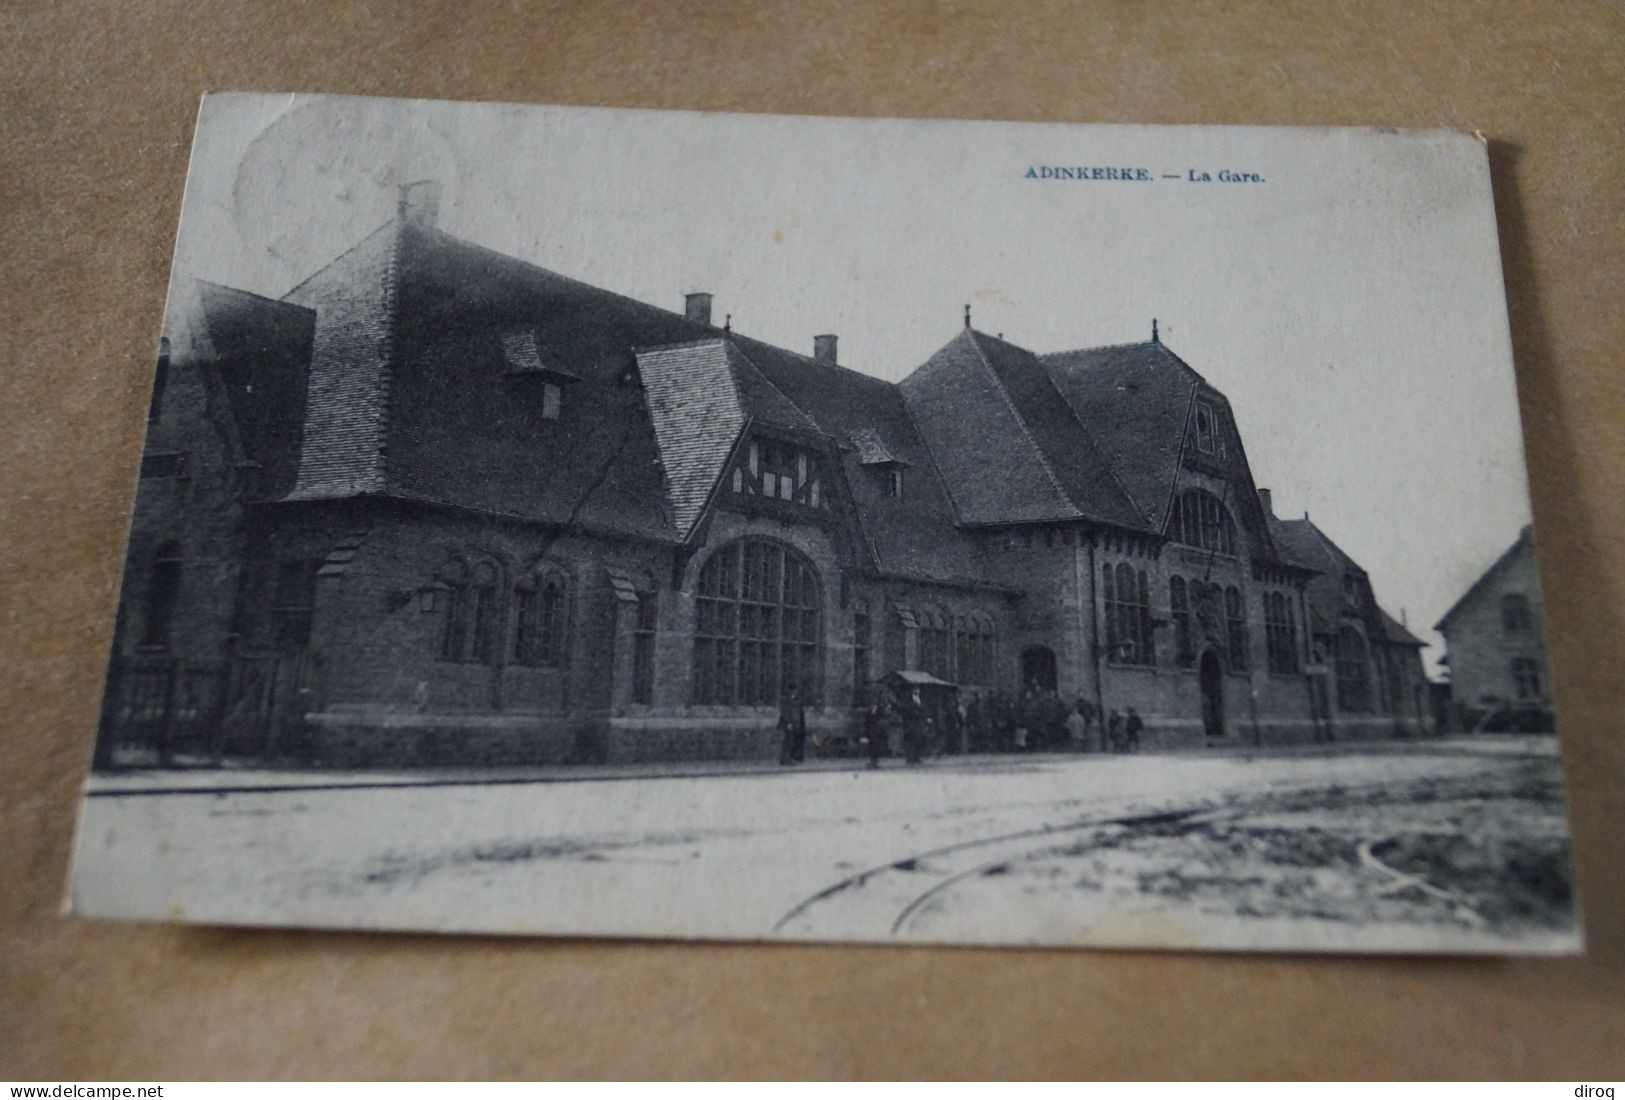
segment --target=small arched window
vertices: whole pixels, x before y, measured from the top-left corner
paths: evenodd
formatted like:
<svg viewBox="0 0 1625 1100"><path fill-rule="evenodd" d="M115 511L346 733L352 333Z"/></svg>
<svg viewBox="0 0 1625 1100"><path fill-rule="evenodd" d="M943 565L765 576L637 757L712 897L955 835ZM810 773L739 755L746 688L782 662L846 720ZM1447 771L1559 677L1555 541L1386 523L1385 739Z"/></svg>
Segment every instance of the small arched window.
<svg viewBox="0 0 1625 1100"><path fill-rule="evenodd" d="M1278 674L1296 674L1299 670L1299 658L1296 625L1291 602L1288 596L1280 592L1270 592L1265 595L1265 621L1268 664L1270 672Z"/></svg>
<svg viewBox="0 0 1625 1100"><path fill-rule="evenodd" d="M1505 632L1511 634L1521 634L1531 632L1533 628L1533 616L1531 606L1527 597L1519 593L1509 593L1502 597L1501 605L1502 625Z"/></svg>
<svg viewBox="0 0 1625 1100"><path fill-rule="evenodd" d="M1247 672L1250 668L1250 644L1244 598L1238 587L1229 585L1225 590L1224 600L1226 620L1226 638L1230 667L1233 672Z"/></svg>
<svg viewBox="0 0 1625 1100"><path fill-rule="evenodd" d="M494 661L498 651L497 640L500 623L498 589L499 572L494 562L487 559L470 560L461 556L452 558L436 577L446 590L446 609L440 639L439 658L446 661L484 663Z"/></svg>
<svg viewBox="0 0 1625 1100"><path fill-rule="evenodd" d="M1532 657L1516 657L1511 660L1511 672L1513 678L1516 698L1520 700L1534 700L1540 698L1542 689L1539 663Z"/></svg>
<svg viewBox="0 0 1625 1100"><path fill-rule="evenodd" d="M1150 665L1155 663L1147 573L1124 562L1114 566L1108 563L1102 569L1102 604L1105 612L1108 660L1123 664Z"/></svg>
<svg viewBox="0 0 1625 1100"><path fill-rule="evenodd" d="M1348 712L1366 712L1371 710L1371 675L1366 642L1359 632L1350 627L1344 627L1338 635L1336 642L1335 663L1339 708Z"/></svg>
<svg viewBox="0 0 1625 1100"><path fill-rule="evenodd" d="M1217 553L1232 554L1236 552L1235 524L1228 510L1216 495L1201 489L1188 489L1180 495L1169 523L1169 536L1173 541Z"/></svg>
<svg viewBox="0 0 1625 1100"><path fill-rule="evenodd" d="M872 633L873 627L869 603L864 599L860 598L853 601L853 664L852 701L854 706L865 705L868 701L868 688L870 677L870 655L872 647Z"/></svg>
<svg viewBox="0 0 1625 1100"><path fill-rule="evenodd" d="M564 667L568 632L570 586L568 577L557 568L539 567L530 572L516 588L517 610L514 641L514 660L520 665L543 668Z"/></svg>
<svg viewBox="0 0 1625 1100"><path fill-rule="evenodd" d="M1170 608L1175 638L1177 666L1187 668L1194 666L1194 650L1191 613L1187 585L1184 578L1176 576L1169 580Z"/></svg>
<svg viewBox="0 0 1625 1100"><path fill-rule="evenodd" d="M171 540L161 545L155 553L149 573L141 646L153 648L168 648L171 642L172 624L181 586L183 563L179 542Z"/></svg>
<svg viewBox="0 0 1625 1100"><path fill-rule="evenodd" d="M636 613L633 636L633 661L632 702L646 705L653 702L655 640L658 627L658 594L652 578L647 575L641 578L636 590Z"/></svg>
<svg viewBox="0 0 1625 1100"><path fill-rule="evenodd" d="M941 679L952 680L949 626L951 619L947 612L938 607L926 606L920 615L919 662L921 669Z"/></svg>

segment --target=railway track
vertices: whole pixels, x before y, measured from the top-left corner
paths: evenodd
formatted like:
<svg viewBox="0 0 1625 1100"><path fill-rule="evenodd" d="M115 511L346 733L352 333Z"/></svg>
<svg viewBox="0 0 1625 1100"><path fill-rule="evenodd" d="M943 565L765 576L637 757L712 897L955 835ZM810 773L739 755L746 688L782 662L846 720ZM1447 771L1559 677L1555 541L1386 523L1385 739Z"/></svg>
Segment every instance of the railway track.
<svg viewBox="0 0 1625 1100"><path fill-rule="evenodd" d="M1242 799L1214 800L1142 812L1090 815L1076 820L984 836L921 851L847 875L797 903L774 925L773 935L791 938L853 937L906 939L918 920L962 884L1065 853L1069 858L1109 848L1129 838L1154 833L1176 837L1270 812L1301 812L1357 804L1366 806L1409 801L1413 785L1398 789L1388 782L1354 786L1328 786L1263 792ZM1365 836L1356 843L1356 865L1380 879L1376 894L1391 894L1411 889L1446 905L1476 924L1482 920L1464 897L1384 864L1371 850L1390 837Z"/></svg>

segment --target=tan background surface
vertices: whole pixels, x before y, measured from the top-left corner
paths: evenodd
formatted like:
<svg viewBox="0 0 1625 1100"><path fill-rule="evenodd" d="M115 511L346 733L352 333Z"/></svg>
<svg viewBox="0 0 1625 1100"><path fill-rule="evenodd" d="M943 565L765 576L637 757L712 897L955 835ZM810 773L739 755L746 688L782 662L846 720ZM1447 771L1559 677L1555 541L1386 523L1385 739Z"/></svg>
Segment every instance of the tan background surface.
<svg viewBox="0 0 1625 1100"><path fill-rule="evenodd" d="M1625 509L1616 479L1625 463L1622 268L1625 251L1625 10L1616 4L1268 5L737 4L236 4L137 0L97 5L13 0L0 8L0 799L0 1076L46 1079L325 1076L1544 1076L1578 1081L1625 1074L1625 768ZM57 916L81 770L88 753L193 115L201 91L232 88L797 113L1090 121L1456 126L1496 138L1494 169L1590 950L1576 961L1358 960L913 949L696 946L249 932L91 924Z"/></svg>

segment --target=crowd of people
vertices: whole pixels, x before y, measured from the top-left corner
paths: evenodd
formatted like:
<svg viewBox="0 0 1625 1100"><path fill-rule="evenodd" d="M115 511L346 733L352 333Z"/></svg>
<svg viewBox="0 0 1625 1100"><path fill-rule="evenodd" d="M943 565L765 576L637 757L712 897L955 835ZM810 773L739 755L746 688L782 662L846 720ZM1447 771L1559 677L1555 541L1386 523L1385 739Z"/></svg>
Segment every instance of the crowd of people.
<svg viewBox="0 0 1625 1100"><path fill-rule="evenodd" d="M911 765L929 755L1078 751L1130 753L1138 751L1145 724L1134 708L1102 710L1081 693L1070 705L1053 690L1030 684L1017 695L998 689L981 693L943 692L924 699L918 687L881 683L864 715L861 740L870 768L877 768L885 756L900 756ZM805 711L793 687L781 702L779 726L783 736L780 764L800 763L804 756L806 734Z"/></svg>

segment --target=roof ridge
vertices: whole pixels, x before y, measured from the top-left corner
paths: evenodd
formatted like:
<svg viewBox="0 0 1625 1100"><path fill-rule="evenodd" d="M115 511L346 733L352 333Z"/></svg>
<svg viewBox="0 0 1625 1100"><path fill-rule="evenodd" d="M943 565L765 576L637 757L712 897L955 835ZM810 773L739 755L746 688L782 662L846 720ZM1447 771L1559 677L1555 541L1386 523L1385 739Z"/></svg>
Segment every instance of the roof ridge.
<svg viewBox="0 0 1625 1100"><path fill-rule="evenodd" d="M276 300L283 301L304 289L338 263L359 250L384 231L396 227L396 219L392 218L363 236L349 247L334 255L331 259L284 293Z"/></svg>
<svg viewBox="0 0 1625 1100"><path fill-rule="evenodd" d="M1024 437L1038 458L1039 463L1060 499L1071 506L1074 511L1082 515L1084 511L1061 484L1048 458L1043 452L1025 419L977 339L981 334L975 329L967 327L963 330L981 362L995 383L997 391L1014 417Z"/></svg>
<svg viewBox="0 0 1625 1100"><path fill-rule="evenodd" d="M1068 355L1080 354L1093 351L1107 350L1119 348L1145 346L1150 344L1154 341L1125 341L1125 342L1097 345L1093 345L1077 348L1063 349L1051 352L1035 353L1040 359L1048 359Z"/></svg>
<svg viewBox="0 0 1625 1100"><path fill-rule="evenodd" d="M690 340L648 345L630 345L629 349L634 356L642 354L678 350L696 347L708 344L727 342L727 337L720 335L703 337Z"/></svg>
<svg viewBox="0 0 1625 1100"><path fill-rule="evenodd" d="M762 345L822 368L827 368L849 374L866 381L895 389L899 389L901 383L880 377L844 364L820 359L758 338L736 333L733 338Z"/></svg>
<svg viewBox="0 0 1625 1100"><path fill-rule="evenodd" d="M1532 547L1533 541L1532 525L1525 525L1520 528L1519 534L1512 544L1500 553L1452 604L1434 626L1435 630L1443 634L1443 627L1454 616L1464 603L1485 585L1490 578L1502 569L1519 549L1527 543Z"/></svg>

